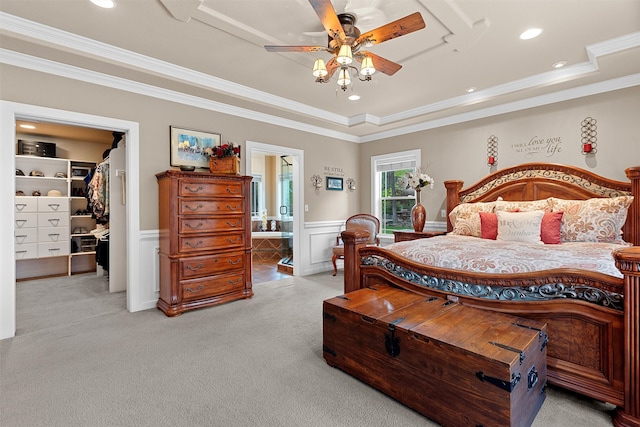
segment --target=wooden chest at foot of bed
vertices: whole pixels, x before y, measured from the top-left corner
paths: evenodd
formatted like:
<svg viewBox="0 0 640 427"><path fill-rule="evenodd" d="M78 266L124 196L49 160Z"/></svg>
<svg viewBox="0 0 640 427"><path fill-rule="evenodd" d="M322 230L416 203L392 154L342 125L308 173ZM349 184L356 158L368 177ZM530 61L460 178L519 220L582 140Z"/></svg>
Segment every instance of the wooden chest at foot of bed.
<svg viewBox="0 0 640 427"><path fill-rule="evenodd" d="M344 371L444 426L530 426L545 399L546 373L546 323L474 308L440 298L426 296L384 285L365 288L323 302L323 341L324 357L328 364Z"/></svg>

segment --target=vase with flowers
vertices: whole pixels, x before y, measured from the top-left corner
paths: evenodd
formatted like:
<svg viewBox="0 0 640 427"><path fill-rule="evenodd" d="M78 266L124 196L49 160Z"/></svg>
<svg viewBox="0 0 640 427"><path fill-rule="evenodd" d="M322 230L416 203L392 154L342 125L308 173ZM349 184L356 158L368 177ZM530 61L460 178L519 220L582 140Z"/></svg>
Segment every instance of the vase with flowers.
<svg viewBox="0 0 640 427"><path fill-rule="evenodd" d="M209 168L211 173L230 174L239 174L240 168L240 147L230 142L214 147L213 148L209 160Z"/></svg>
<svg viewBox="0 0 640 427"><path fill-rule="evenodd" d="M419 168L415 171L409 172L404 176L403 182L406 189L414 189L416 197L416 202L411 211L411 220L414 231L419 232L423 231L426 220L426 210L421 203L421 189L428 185L433 189L434 181L430 176L425 173L421 172Z"/></svg>

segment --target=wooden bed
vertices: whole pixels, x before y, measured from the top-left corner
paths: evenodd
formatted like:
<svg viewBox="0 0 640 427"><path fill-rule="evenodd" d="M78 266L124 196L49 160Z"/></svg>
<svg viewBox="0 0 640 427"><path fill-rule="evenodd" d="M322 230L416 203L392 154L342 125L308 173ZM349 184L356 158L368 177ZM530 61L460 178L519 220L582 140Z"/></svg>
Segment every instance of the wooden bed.
<svg viewBox="0 0 640 427"><path fill-rule="evenodd" d="M446 181L448 213L459 203L495 201L499 196L508 201L531 201L552 197L583 200L598 197L634 196L623 231L624 240L636 246L622 247L614 252L615 265L625 277L619 278L586 270L570 269L556 269L531 273L495 274L466 272L424 265L403 258L383 248L366 246L367 232L346 231L341 234L345 245L344 293L385 283L426 295L444 296L472 306L544 321L548 326L549 341L547 363L549 382L556 385L617 406L613 422L617 426L640 426L640 166L625 169L629 182L610 180L578 168L556 164L528 163L495 172L465 190L462 181ZM543 299L529 300L500 300L479 298L463 291L471 287L507 288L524 293L533 292L545 285L570 291ZM606 300L617 300L619 304L602 303L602 298L592 298L593 294L606 296ZM452 224L448 222L448 231L452 231Z"/></svg>

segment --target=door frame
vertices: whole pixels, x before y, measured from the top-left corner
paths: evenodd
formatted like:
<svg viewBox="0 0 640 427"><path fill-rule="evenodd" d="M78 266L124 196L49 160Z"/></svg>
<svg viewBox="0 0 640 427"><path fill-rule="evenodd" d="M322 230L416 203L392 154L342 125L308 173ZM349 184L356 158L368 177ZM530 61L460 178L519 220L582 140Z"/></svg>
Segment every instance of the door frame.
<svg viewBox="0 0 640 427"><path fill-rule="evenodd" d="M76 112L0 100L0 167L0 200L13 201L15 196L15 166L16 120L45 121L55 123L125 132L126 136L126 166L127 174L126 183L127 203L126 207L127 285L126 292L127 310L131 312L147 308L141 305L140 273L138 264L140 227L139 214L139 124L135 122ZM0 283L0 339L15 337L16 327L16 281L14 223L15 218L14 203L4 203L0 208L0 241L12 243L0 246L0 269L3 273Z"/></svg>
<svg viewBox="0 0 640 427"><path fill-rule="evenodd" d="M251 155L253 151L273 155L283 155L293 157L293 195L294 199L293 203L294 207L293 224L293 276L301 275L302 265L301 258L302 254L301 249L301 238L303 230L304 206L304 186L301 185L304 174L304 151L299 149L274 145L246 140L245 173L250 176L252 172Z"/></svg>

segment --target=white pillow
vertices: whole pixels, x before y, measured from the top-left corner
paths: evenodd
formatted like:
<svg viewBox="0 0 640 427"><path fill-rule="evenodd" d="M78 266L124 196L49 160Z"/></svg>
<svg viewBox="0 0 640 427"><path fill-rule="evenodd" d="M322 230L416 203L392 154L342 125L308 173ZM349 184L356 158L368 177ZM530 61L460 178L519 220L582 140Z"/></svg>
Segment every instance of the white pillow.
<svg viewBox="0 0 640 427"><path fill-rule="evenodd" d="M503 211L497 211L498 231L496 240L526 242L543 244L541 237L541 226L544 211L513 212Z"/></svg>

